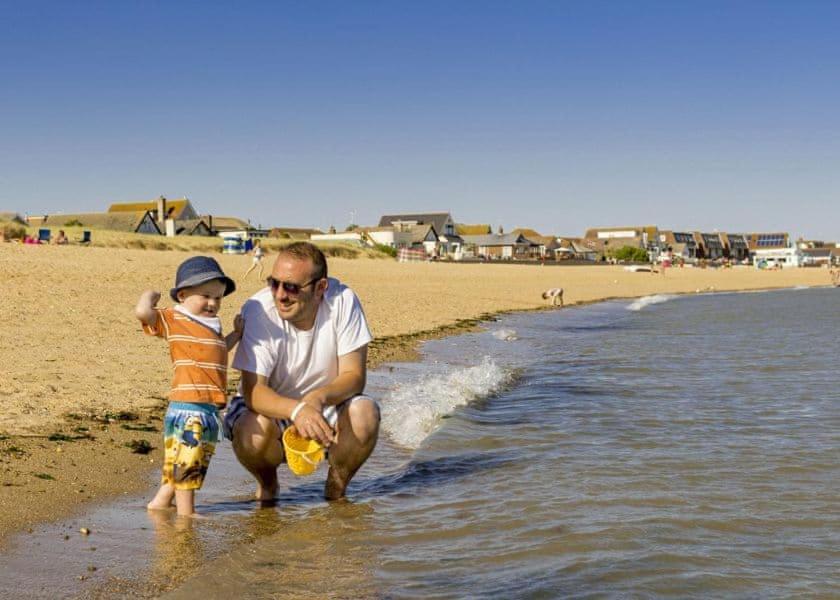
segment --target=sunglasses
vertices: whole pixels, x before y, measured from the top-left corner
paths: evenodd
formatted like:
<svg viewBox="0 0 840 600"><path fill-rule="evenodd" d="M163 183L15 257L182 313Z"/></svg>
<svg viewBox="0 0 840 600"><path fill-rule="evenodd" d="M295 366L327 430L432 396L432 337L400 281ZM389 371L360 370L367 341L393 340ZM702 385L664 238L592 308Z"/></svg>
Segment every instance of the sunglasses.
<svg viewBox="0 0 840 600"><path fill-rule="evenodd" d="M291 295L298 295L302 289L320 280L321 278L317 277L305 283L301 284L283 281L274 278L270 276L265 280L273 292L276 293L280 287L287 293Z"/></svg>

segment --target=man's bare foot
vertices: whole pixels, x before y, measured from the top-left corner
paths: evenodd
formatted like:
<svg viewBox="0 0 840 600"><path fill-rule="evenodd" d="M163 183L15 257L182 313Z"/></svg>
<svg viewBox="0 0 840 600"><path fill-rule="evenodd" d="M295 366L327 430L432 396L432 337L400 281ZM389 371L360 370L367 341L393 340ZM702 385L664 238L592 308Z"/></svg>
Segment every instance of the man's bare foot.
<svg viewBox="0 0 840 600"><path fill-rule="evenodd" d="M324 493L325 499L332 501L343 499L345 495L347 485L349 484L350 476L348 475L342 475L334 466L330 466L326 481Z"/></svg>
<svg viewBox="0 0 840 600"><path fill-rule="evenodd" d="M155 499L147 504L147 510L168 510L174 507L171 501L167 503L161 502L157 502Z"/></svg>
<svg viewBox="0 0 840 600"><path fill-rule="evenodd" d="M277 473L276 468L268 468L256 475L257 482L257 486L255 494L255 499L260 502L269 502L275 499L278 489Z"/></svg>

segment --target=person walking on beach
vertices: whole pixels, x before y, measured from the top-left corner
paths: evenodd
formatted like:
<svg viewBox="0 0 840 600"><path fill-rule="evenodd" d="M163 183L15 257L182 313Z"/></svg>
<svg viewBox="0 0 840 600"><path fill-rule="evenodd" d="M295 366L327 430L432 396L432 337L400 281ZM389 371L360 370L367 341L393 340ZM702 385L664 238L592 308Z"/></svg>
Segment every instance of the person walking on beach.
<svg viewBox="0 0 840 600"><path fill-rule="evenodd" d="M380 417L378 404L362 394L366 381L367 346L372 338L361 304L353 291L333 278L328 278L326 258L318 248L307 242L296 242L282 249L275 262L267 286L249 299L242 308L245 326L232 366L242 372L240 395L232 399L224 421L224 433L232 442L237 459L257 479L256 500L272 501L278 491L277 468L285 460L281 437L284 429L293 425L304 438L315 440L328 448L329 469L324 494L329 501L342 498L351 479L373 451L378 437Z"/></svg>
<svg viewBox="0 0 840 600"><path fill-rule="evenodd" d="M255 239L251 253L253 257L251 266L248 269L243 276L243 281L255 268L259 268L258 275L258 279L262 280L263 274L263 270L262 261L264 256L264 252L261 246L260 239Z"/></svg>
<svg viewBox="0 0 840 600"><path fill-rule="evenodd" d="M226 405L226 377L228 352L240 339L242 332L242 319L237 315L233 332L224 337L218 315L223 297L235 291L235 283L226 276L213 258L198 256L186 260L178 267L175 285L169 293L176 304L173 308L157 308L161 293L153 290L143 292L134 311L146 334L164 338L168 341L174 369L172 387L169 393L169 404L164 420L164 461L160 488L153 499L146 507L150 510L170 508L174 498L178 516L195 515L194 492L201 487L218 438L220 422L217 407Z"/></svg>

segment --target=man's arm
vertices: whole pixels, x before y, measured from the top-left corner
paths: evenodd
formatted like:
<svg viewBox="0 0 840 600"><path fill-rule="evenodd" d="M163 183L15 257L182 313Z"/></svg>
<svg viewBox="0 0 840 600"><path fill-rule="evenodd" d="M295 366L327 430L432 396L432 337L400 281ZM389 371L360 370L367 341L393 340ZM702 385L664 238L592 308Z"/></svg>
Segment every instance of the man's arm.
<svg viewBox="0 0 840 600"><path fill-rule="evenodd" d="M312 391L305 395L302 400L320 411L327 406L336 405L362 392L366 384L366 368L367 344L349 353L338 357L338 375L327 385Z"/></svg>
<svg viewBox="0 0 840 600"><path fill-rule="evenodd" d="M246 371L241 371L241 382L244 400L247 407L254 412L269 417L285 419L291 419L291 415L302 401L282 396L274 391L268 384L268 380L266 376ZM308 439L315 439L327 448L334 440L334 433L332 429L320 413L307 404L302 407L295 415L294 423L300 434Z"/></svg>

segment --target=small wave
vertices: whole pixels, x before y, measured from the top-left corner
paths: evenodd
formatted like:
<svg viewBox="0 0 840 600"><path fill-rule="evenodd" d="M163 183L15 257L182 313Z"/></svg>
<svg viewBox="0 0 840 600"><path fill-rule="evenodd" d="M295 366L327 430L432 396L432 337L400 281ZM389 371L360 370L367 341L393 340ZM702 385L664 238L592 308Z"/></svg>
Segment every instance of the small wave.
<svg viewBox="0 0 840 600"><path fill-rule="evenodd" d="M512 341L517 339L517 332L513 329L499 329L492 332L493 337L499 340L506 341Z"/></svg>
<svg viewBox="0 0 840 600"><path fill-rule="evenodd" d="M638 311L650 305L664 303L676 297L674 295L658 294L657 295L647 296L639 298L626 307L627 310Z"/></svg>
<svg viewBox="0 0 840 600"><path fill-rule="evenodd" d="M513 371L497 365L486 356L479 365L455 370L447 374L439 374L429 375L415 382L399 386L383 401L383 428L396 443L409 448L417 448L439 425L441 418L449 414L457 407L482 397L486 397L498 391L513 379Z"/></svg>

